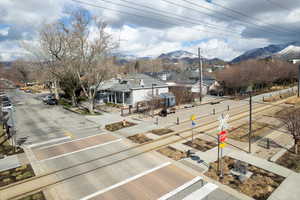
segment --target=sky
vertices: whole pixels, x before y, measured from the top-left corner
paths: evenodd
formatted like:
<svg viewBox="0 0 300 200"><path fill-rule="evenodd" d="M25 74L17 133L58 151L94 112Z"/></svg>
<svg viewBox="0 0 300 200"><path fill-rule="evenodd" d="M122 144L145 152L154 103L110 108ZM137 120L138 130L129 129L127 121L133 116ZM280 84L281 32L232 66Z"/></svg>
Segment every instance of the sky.
<svg viewBox="0 0 300 200"><path fill-rule="evenodd" d="M98 16L109 25L107 29L119 43L119 47L116 51L125 54L142 57L147 56L155 56L175 50L185 50L196 54L199 46L203 56L207 58L219 58L229 61L250 49L263 47L272 44L281 44L300 40L300 0L294 0L219 0L103 0L0 0L0 61L10 61L28 56L26 50L22 48L22 43L27 42L33 44L37 43L42 25L67 18L70 11L78 9L85 9L94 16Z"/></svg>

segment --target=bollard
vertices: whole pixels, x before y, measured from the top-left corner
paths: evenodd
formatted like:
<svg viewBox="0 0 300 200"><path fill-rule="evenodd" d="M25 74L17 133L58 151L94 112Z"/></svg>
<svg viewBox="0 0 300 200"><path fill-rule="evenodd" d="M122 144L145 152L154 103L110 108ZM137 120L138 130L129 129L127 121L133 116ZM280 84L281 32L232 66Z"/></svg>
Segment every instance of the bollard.
<svg viewBox="0 0 300 200"><path fill-rule="evenodd" d="M156 117L156 125L158 125L158 117Z"/></svg>
<svg viewBox="0 0 300 200"><path fill-rule="evenodd" d="M267 138L267 149L270 149L270 140L271 139Z"/></svg>
<svg viewBox="0 0 300 200"><path fill-rule="evenodd" d="M215 115L215 107L213 110L213 115Z"/></svg>
<svg viewBox="0 0 300 200"><path fill-rule="evenodd" d="M177 117L177 125L179 125L179 117Z"/></svg>
<svg viewBox="0 0 300 200"><path fill-rule="evenodd" d="M263 99L262 99L264 103L265 99L263 95Z"/></svg>
<svg viewBox="0 0 300 200"><path fill-rule="evenodd" d="M228 112L230 109L229 104L227 107Z"/></svg>

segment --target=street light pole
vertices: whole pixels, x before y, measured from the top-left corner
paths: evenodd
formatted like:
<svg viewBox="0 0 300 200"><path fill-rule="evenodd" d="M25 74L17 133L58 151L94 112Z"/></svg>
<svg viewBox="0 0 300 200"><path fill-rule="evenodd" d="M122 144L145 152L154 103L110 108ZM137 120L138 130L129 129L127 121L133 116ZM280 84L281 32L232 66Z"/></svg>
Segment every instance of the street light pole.
<svg viewBox="0 0 300 200"><path fill-rule="evenodd" d="M252 94L250 90L249 95L249 108L250 106L249 111L249 131L248 135L249 139L249 153L251 153L251 143L252 127Z"/></svg>
<svg viewBox="0 0 300 200"><path fill-rule="evenodd" d="M300 96L300 64L298 67L298 99Z"/></svg>
<svg viewBox="0 0 300 200"><path fill-rule="evenodd" d="M203 74L202 66L201 51L200 47L199 49L198 47L198 51L199 65L199 96L200 94L199 99L201 104L202 102L202 88L203 76L202 72Z"/></svg>

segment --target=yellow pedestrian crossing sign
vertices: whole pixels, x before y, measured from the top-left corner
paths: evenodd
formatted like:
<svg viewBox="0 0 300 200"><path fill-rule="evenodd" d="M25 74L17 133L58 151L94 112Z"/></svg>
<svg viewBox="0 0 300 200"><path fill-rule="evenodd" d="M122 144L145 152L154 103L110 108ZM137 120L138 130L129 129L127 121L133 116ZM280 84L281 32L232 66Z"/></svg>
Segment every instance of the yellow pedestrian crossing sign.
<svg viewBox="0 0 300 200"><path fill-rule="evenodd" d="M223 148L228 144L224 143L220 143L219 146L221 148Z"/></svg>
<svg viewBox="0 0 300 200"><path fill-rule="evenodd" d="M192 114L194 115L191 115L191 119L192 121L196 120L196 115Z"/></svg>

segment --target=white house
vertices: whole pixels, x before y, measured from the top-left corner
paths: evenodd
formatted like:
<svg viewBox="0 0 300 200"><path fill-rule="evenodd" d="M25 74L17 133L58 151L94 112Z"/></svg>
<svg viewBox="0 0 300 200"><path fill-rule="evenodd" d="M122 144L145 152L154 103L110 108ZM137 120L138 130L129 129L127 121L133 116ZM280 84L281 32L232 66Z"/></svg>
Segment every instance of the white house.
<svg viewBox="0 0 300 200"><path fill-rule="evenodd" d="M139 102L143 101L148 100L153 96L157 96L163 93L169 93L168 85L161 81L155 79L147 75L143 74L134 74L129 74L121 78L116 79L112 79L103 83L98 89L98 95L97 99L101 102L118 104L129 105L135 105Z"/></svg>

